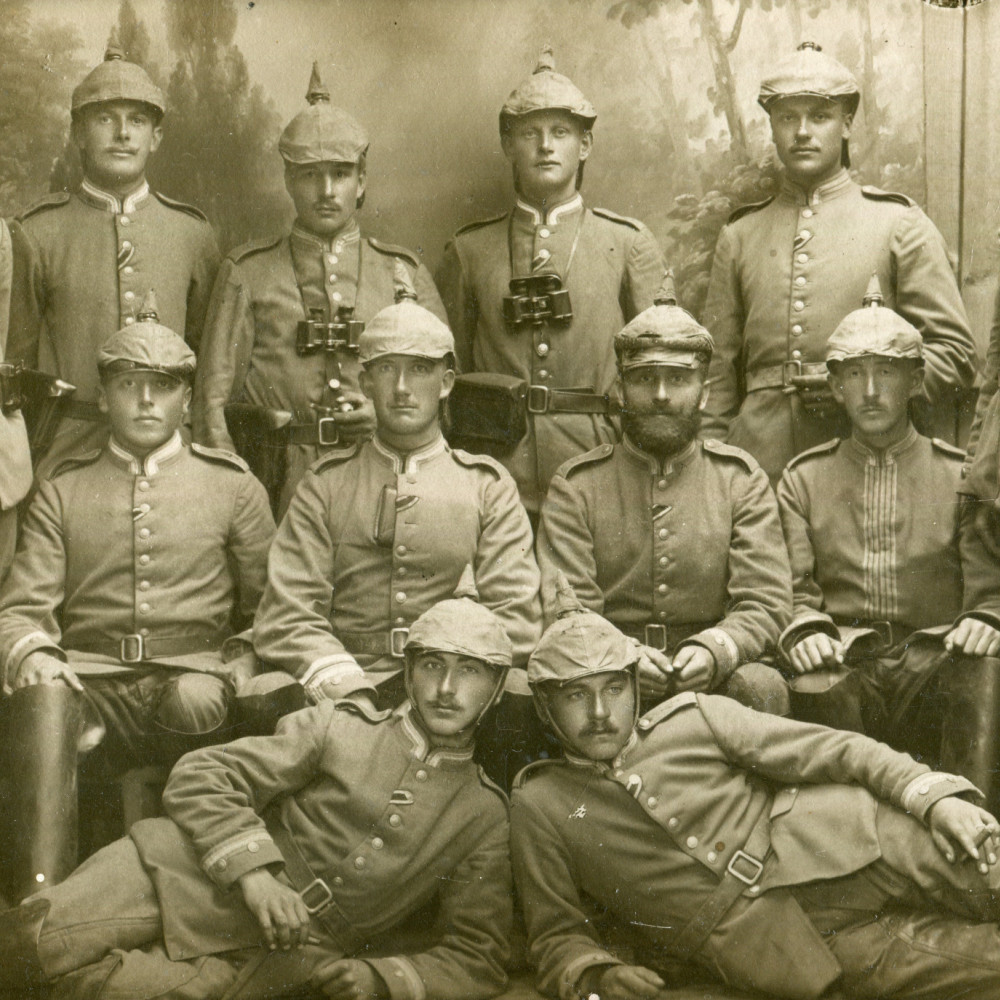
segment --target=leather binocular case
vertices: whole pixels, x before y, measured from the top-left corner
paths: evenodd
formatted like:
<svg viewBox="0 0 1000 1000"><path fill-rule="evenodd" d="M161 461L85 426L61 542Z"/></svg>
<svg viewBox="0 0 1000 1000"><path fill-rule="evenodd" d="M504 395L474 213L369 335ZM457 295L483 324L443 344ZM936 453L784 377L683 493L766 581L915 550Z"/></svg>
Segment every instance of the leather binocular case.
<svg viewBox="0 0 1000 1000"><path fill-rule="evenodd" d="M55 376L25 367L20 362L12 363L0 363L0 408L7 414L21 409L25 420L31 452L36 459L45 453L51 444L66 409L66 404L76 390L75 386Z"/></svg>
<svg viewBox="0 0 1000 1000"><path fill-rule="evenodd" d="M224 413L228 431L237 453L246 461L254 475L259 479L267 491L272 509L276 511L287 470L287 447L290 442L290 427L293 417L292 412L266 408L244 403L233 403L225 406Z"/></svg>
<svg viewBox="0 0 1000 1000"><path fill-rule="evenodd" d="M335 318L331 321L324 320L322 310L311 308L309 318L298 323L296 345L297 352L301 357L323 352L334 353L340 351L358 352L357 342L365 327L364 321L353 319L354 307L342 306L337 311Z"/></svg>
<svg viewBox="0 0 1000 1000"><path fill-rule="evenodd" d="M567 325L572 319L573 314L568 289L563 289L560 275L553 273L542 273L523 277L512 278L510 282L510 294L502 299L503 320L511 327L520 327L526 325L539 326L546 322Z"/></svg>
<svg viewBox="0 0 1000 1000"><path fill-rule="evenodd" d="M475 453L483 453L498 457L508 454L527 433L527 404L528 384L524 379L499 373L475 372L457 376L448 403L448 440L453 445Z"/></svg>

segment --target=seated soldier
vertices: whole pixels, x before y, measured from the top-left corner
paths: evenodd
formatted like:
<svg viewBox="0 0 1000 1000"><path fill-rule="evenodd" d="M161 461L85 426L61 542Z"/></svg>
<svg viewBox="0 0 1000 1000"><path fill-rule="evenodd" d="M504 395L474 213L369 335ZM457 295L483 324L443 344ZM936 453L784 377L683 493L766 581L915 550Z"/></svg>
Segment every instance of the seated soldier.
<svg viewBox="0 0 1000 1000"><path fill-rule="evenodd" d="M250 619L263 587L274 525L263 488L236 455L183 444L179 429L189 404L196 357L178 335L157 323L154 304L147 299L139 320L110 337L98 354L101 411L107 415L113 436L103 449L65 461L40 488L29 507L13 568L0 594L0 662L6 694L2 729L10 799L6 843L16 898L65 876L76 864L76 748L90 749L105 737L102 752L87 759L92 767L99 759L104 776L142 762L172 762L185 751L217 740L227 723L235 682L219 651L240 618Z"/></svg>
<svg viewBox="0 0 1000 1000"><path fill-rule="evenodd" d="M949 445L920 436L911 424L907 404L922 391L922 337L908 321L882 305L875 279L861 309L843 318L826 348L830 387L851 421L851 438L833 440L792 459L779 485L778 499L793 572L794 615L779 643L796 675L791 682L793 715L866 733L916 755L929 755L975 782L996 809L998 785L993 775L999 751L994 716L1000 705L1000 590L996 566L975 530L973 504L959 500L962 453Z"/></svg>
<svg viewBox="0 0 1000 1000"><path fill-rule="evenodd" d="M512 860L541 991L568 1000L597 993L602 1000L643 1000L663 995L664 979L655 969L682 959L736 987L796 1000L826 996L897 998L959 997L982 1000L1000 995L1000 936L996 848L1000 825L989 813L960 796L977 794L967 779L937 772L867 737L756 712L723 697L685 692L638 717L638 649L608 622L577 605L548 629L529 661L528 673L538 708L566 749L565 760L538 761L517 777L511 811ZM638 954L627 963L606 946L615 924L624 925ZM611 924L602 936L595 930L595 906L603 909Z"/></svg>
<svg viewBox="0 0 1000 1000"><path fill-rule="evenodd" d="M471 762L476 725L501 692L512 657L511 644L496 616L466 596L438 603L414 622L405 646L407 699L390 715L345 699L286 715L274 736L254 737L188 754L175 766L163 797L167 817L139 821L126 836L93 856L61 885L44 890L0 916L0 987L50 982L59 996L114 997L252 998L284 995L308 983L332 998L477 1000L502 990L511 918L507 801ZM419 909L422 919L413 950L402 950L392 932Z"/></svg>
<svg viewBox="0 0 1000 1000"><path fill-rule="evenodd" d="M638 315L615 338L623 434L621 444L605 444L563 465L553 480L542 510L537 548L546 618L552 619L555 578L562 572L586 607L602 615L640 644L640 684L644 703L652 704L676 692L717 690L758 709L787 715L788 693L778 671L757 661L774 646L791 613L791 581L776 504L765 474L745 451L717 442L695 440L709 392L706 377L714 345L708 332L674 302L671 280L654 306Z"/></svg>
<svg viewBox="0 0 1000 1000"><path fill-rule="evenodd" d="M510 689L522 694L504 699L498 711L515 716L489 721L480 753L505 755L493 737L506 730L516 733L535 721L522 669L540 633L539 575L532 551L532 532L511 476L494 459L450 449L440 431L440 409L454 382L454 343L448 327L418 304L405 301L379 311L360 336L361 388L374 404L378 429L373 439L319 459L301 480L279 529L268 562L268 580L254 624L254 646L261 659L283 669L301 681L311 702L344 697L356 688L377 685L379 705L393 708L404 695L400 675L406 631L419 614L452 592L467 564L472 564L482 602L498 615L513 643L516 674ZM492 776L508 786L505 763L498 759L488 766Z"/></svg>

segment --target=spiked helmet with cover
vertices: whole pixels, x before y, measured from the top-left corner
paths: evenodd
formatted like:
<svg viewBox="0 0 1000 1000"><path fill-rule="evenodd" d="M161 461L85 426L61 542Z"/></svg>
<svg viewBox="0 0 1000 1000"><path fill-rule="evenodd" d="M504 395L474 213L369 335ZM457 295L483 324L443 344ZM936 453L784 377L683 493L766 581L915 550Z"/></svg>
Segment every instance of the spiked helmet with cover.
<svg viewBox="0 0 1000 1000"><path fill-rule="evenodd" d="M502 135L508 131L510 120L538 111L551 110L562 110L580 119L586 129L592 128L596 118L596 111L591 103L568 77L555 71L553 47L546 45L540 54L536 66L531 75L521 82L509 95L500 112L500 130Z"/></svg>
<svg viewBox="0 0 1000 1000"><path fill-rule="evenodd" d="M113 101L125 100L141 102L153 108L162 116L166 110L166 100L164 95L141 66L125 59L123 50L119 47L116 37L112 35L102 62L89 73L73 91L71 101L71 111L74 116L83 108L91 105Z"/></svg>
<svg viewBox="0 0 1000 1000"><path fill-rule="evenodd" d="M279 152L286 163L298 165L321 162L359 163L369 147L369 138L364 128L344 110L331 105L329 89L320 80L318 65L314 62L306 98L309 106L294 117L283 131L279 141Z"/></svg>

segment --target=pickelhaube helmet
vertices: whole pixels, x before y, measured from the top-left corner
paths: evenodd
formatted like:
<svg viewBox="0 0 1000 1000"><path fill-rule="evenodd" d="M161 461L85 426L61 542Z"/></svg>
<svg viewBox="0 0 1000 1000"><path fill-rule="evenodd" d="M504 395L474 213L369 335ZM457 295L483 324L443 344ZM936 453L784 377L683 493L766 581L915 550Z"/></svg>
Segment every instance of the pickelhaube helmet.
<svg viewBox="0 0 1000 1000"><path fill-rule="evenodd" d="M500 112L500 133L506 132L509 119L544 110L563 110L580 119L588 130L592 127L596 119L596 111L590 102L569 78L555 71L554 57L551 46L544 46L532 75L520 83L508 97Z"/></svg>
<svg viewBox="0 0 1000 1000"><path fill-rule="evenodd" d="M283 131L279 141L279 151L283 159L289 164L301 164L322 162L359 163L369 147L369 138L364 128L347 112L330 104L330 92L320 79L318 64L314 63L306 96L309 106L294 117Z"/></svg>
<svg viewBox="0 0 1000 1000"><path fill-rule="evenodd" d="M85 106L119 100L137 101L150 106L162 115L166 110L166 101L163 92L156 86L142 67L124 59L124 53L113 36L106 51L103 62L93 69L73 91L71 101L71 111L74 115Z"/></svg>
<svg viewBox="0 0 1000 1000"><path fill-rule="evenodd" d="M113 375L128 371L150 371L165 374L180 380L189 379L195 371L196 356L181 336L159 322L154 291L151 289L145 297L135 322L125 326L107 339L99 350L97 364L102 375Z"/></svg>
<svg viewBox="0 0 1000 1000"><path fill-rule="evenodd" d="M407 355L439 360L455 352L454 338L448 327L432 313L409 298L403 298L398 302L382 309L371 319L358 339L359 360L364 364L383 356L394 354Z"/></svg>
<svg viewBox="0 0 1000 1000"><path fill-rule="evenodd" d="M884 301L877 275L873 275L863 300L862 308L853 311L843 318L828 340L826 354L827 365L871 355L912 360L923 364L923 342L920 332L897 312L884 306Z"/></svg>
<svg viewBox="0 0 1000 1000"><path fill-rule="evenodd" d="M795 52L778 63L762 81L757 102L767 111L774 101L789 97L811 96L843 101L846 108L853 115L856 111L861 98L856 78L845 66L825 53L820 45L810 41L805 41L799 45Z"/></svg>
<svg viewBox="0 0 1000 1000"><path fill-rule="evenodd" d="M654 299L654 304L633 318L613 339L619 370L623 371L635 367L654 365L694 368L711 357L714 350L714 342L708 331L698 323L692 315L677 305L672 272L668 270Z"/></svg>

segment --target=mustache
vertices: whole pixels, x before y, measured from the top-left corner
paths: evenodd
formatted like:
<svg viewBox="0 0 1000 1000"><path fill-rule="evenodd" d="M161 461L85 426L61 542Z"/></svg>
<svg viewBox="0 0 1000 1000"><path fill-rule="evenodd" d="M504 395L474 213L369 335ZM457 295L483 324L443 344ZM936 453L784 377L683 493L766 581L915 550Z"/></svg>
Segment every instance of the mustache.
<svg viewBox="0 0 1000 1000"><path fill-rule="evenodd" d="M619 732L619 728L609 723L592 723L585 727L580 733L580 737L588 737L606 735L615 735Z"/></svg>

